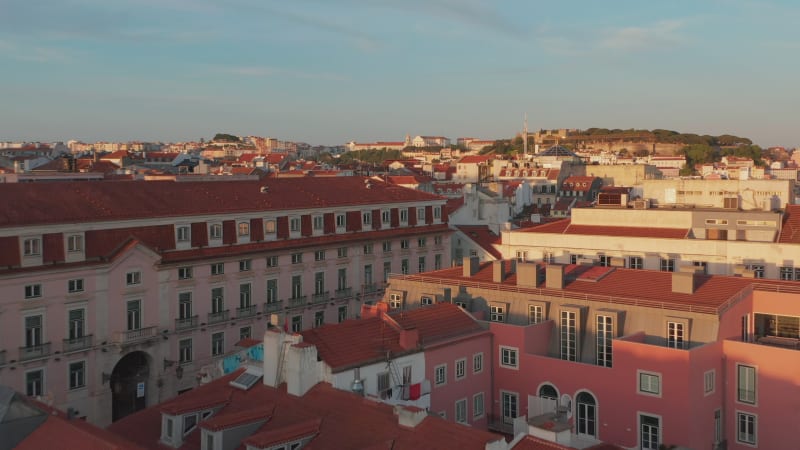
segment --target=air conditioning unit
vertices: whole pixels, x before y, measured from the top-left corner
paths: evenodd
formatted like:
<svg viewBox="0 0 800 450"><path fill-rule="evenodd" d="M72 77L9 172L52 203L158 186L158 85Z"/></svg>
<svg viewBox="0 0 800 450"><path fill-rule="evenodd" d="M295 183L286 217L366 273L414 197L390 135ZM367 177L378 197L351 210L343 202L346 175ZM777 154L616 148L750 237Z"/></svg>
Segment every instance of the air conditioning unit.
<svg viewBox="0 0 800 450"><path fill-rule="evenodd" d="M642 210L643 209L649 209L650 205L650 204L649 200L636 200L634 201L633 202L633 208Z"/></svg>

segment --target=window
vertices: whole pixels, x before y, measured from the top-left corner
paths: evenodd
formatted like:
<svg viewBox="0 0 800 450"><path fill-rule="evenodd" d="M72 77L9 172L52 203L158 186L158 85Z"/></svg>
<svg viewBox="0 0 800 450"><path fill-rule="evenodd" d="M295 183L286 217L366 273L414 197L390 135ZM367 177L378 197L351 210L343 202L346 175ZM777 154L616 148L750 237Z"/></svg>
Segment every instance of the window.
<svg viewBox="0 0 800 450"><path fill-rule="evenodd" d="M266 296L266 300L268 304L272 304L278 302L278 279L268 279L267 281Z"/></svg>
<svg viewBox="0 0 800 450"><path fill-rule="evenodd" d="M34 315L24 317L25 333L25 347L29 348L41 346L43 342L43 315Z"/></svg>
<svg viewBox="0 0 800 450"><path fill-rule="evenodd" d="M324 226L324 221L323 216L313 216L313 230L315 231L319 231L323 230Z"/></svg>
<svg viewBox="0 0 800 450"><path fill-rule="evenodd" d="M425 218L425 208L423 207L418 207L417 210L417 218L418 222L424 222Z"/></svg>
<svg viewBox="0 0 800 450"><path fill-rule="evenodd" d="M671 258L661 258L660 261L660 271L673 272L675 271L675 259Z"/></svg>
<svg viewBox="0 0 800 450"><path fill-rule="evenodd" d="M188 319L192 317L192 292L183 292L178 295L179 299L178 318L181 319Z"/></svg>
<svg viewBox="0 0 800 450"><path fill-rule="evenodd" d="M412 366L408 365L410 366L404 366L402 369L402 384L406 386L410 384L411 384L412 376Z"/></svg>
<svg viewBox="0 0 800 450"><path fill-rule="evenodd" d="M292 299L300 299L302 296L302 275L293 275L291 282L291 291Z"/></svg>
<svg viewBox="0 0 800 450"><path fill-rule="evenodd" d="M323 294L325 291L325 272L316 272L314 282L314 294L319 295Z"/></svg>
<svg viewBox="0 0 800 450"><path fill-rule="evenodd" d="M249 308L251 305L251 283L241 283L240 286L240 308Z"/></svg>
<svg viewBox="0 0 800 450"><path fill-rule="evenodd" d="M442 269L442 256L441 254L437 254L435 255L434 256L435 260L434 261L434 270L438 270Z"/></svg>
<svg viewBox="0 0 800 450"><path fill-rule="evenodd" d="M516 254L516 258L518 262L523 262L527 261L527 251L517 251Z"/></svg>
<svg viewBox="0 0 800 450"><path fill-rule="evenodd" d="M698 268L699 268L702 274L707 274L707 263L704 261L693 261L691 265L697 269Z"/></svg>
<svg viewBox="0 0 800 450"><path fill-rule="evenodd" d="M198 414L191 414L183 416L183 435L186 435L195 429L198 421Z"/></svg>
<svg viewBox="0 0 800 450"><path fill-rule="evenodd" d="M292 254L291 255L291 263L294 264L298 264L302 263L302 253L294 253Z"/></svg>
<svg viewBox="0 0 800 450"><path fill-rule="evenodd" d="M376 382L378 396L383 399L387 398L391 388L390 383L390 376L389 372L382 372L377 374L377 384Z"/></svg>
<svg viewBox="0 0 800 450"><path fill-rule="evenodd" d="M372 243L368 243L363 245L363 254L365 255L369 255L373 254L373 245Z"/></svg>
<svg viewBox="0 0 800 450"><path fill-rule="evenodd" d="M402 306L402 295L398 293L393 293L391 294L390 295L390 300L389 305L391 309L400 309Z"/></svg>
<svg viewBox="0 0 800 450"><path fill-rule="evenodd" d="M715 370L714 369L704 372L704 394L708 395L715 391Z"/></svg>
<svg viewBox="0 0 800 450"><path fill-rule="evenodd" d="M599 259L599 264L600 266L607 267L611 265L611 257L607 255L601 255L598 255Z"/></svg>
<svg viewBox="0 0 800 450"><path fill-rule="evenodd" d="M129 285L136 285L141 284L141 272L137 271L131 271L133 272L128 272L126 275L126 284Z"/></svg>
<svg viewBox="0 0 800 450"><path fill-rule="evenodd" d="M132 300L127 302L126 306L127 320L127 330L130 331L137 330L141 329L141 300Z"/></svg>
<svg viewBox="0 0 800 450"><path fill-rule="evenodd" d="M613 327L613 319L611 316L603 315L597 315L596 332L596 347L597 352L596 359L597 365L607 367L612 367L612 349Z"/></svg>
<svg viewBox="0 0 800 450"><path fill-rule="evenodd" d="M212 356L221 356L224 352L224 332L218 332L212 334L211 338L211 342Z"/></svg>
<svg viewBox="0 0 800 450"><path fill-rule="evenodd" d="M239 260L239 271L241 272L250 271L251 269L251 265L252 261L249 259Z"/></svg>
<svg viewBox="0 0 800 450"><path fill-rule="evenodd" d="M714 413L714 443L720 443L724 438L722 426L722 411L718 408Z"/></svg>
<svg viewBox="0 0 800 450"><path fill-rule="evenodd" d="M384 241L382 244L382 248L383 252L391 252L391 241Z"/></svg>
<svg viewBox="0 0 800 450"><path fill-rule="evenodd" d="M316 311L314 317L314 327L316 328L320 327L324 325L324 311Z"/></svg>
<svg viewBox="0 0 800 450"><path fill-rule="evenodd" d="M85 325L85 309L73 309L68 311L68 338L71 340L75 340L84 337Z"/></svg>
<svg viewBox="0 0 800 450"><path fill-rule="evenodd" d="M440 219L441 217L441 206L434 206L433 209L433 217L436 219Z"/></svg>
<svg viewBox="0 0 800 450"><path fill-rule="evenodd" d="M345 291L347 288L347 268L344 267L337 270L337 291L339 291L337 294L341 293L342 295L346 296L349 294Z"/></svg>
<svg viewBox="0 0 800 450"><path fill-rule="evenodd" d="M409 260L407 259L402 259L401 262L401 273L405 275L409 273Z"/></svg>
<svg viewBox="0 0 800 450"><path fill-rule="evenodd" d="M302 329L302 316L298 315L297 316L293 316L291 320L291 331L294 333L298 333L303 330Z"/></svg>
<svg viewBox="0 0 800 450"><path fill-rule="evenodd" d="M460 359L455 361L455 379L458 380L463 379L466 375L466 359L464 358L465 359Z"/></svg>
<svg viewBox="0 0 800 450"><path fill-rule="evenodd" d="M400 222L404 224L408 222L408 210L406 209L400 209L399 214L400 218Z"/></svg>
<svg viewBox="0 0 800 450"><path fill-rule="evenodd" d="M77 362L73 362L69 364L69 389L72 390L81 388L85 386L85 378L86 372L85 367L85 361L79 361Z"/></svg>
<svg viewBox="0 0 800 450"><path fill-rule="evenodd" d="M346 258L348 255L348 248L346 247L340 247L338 248L337 249L337 258Z"/></svg>
<svg viewBox="0 0 800 450"><path fill-rule="evenodd" d="M473 418L478 418L483 416L485 411L484 408L484 393L480 392L473 396Z"/></svg>
<svg viewBox="0 0 800 450"><path fill-rule="evenodd" d="M299 217L291 217L289 220L289 226L290 232L300 232L301 226L301 221Z"/></svg>
<svg viewBox="0 0 800 450"><path fill-rule="evenodd" d="M221 287L217 287L211 289L212 312L213 314L220 313L224 310L224 289Z"/></svg>
<svg viewBox="0 0 800 450"><path fill-rule="evenodd" d="M29 396L39 396L43 395L44 391L43 387L44 383L44 370L42 369L30 371L25 373L26 395Z"/></svg>
<svg viewBox="0 0 800 450"><path fill-rule="evenodd" d="M779 268L779 278L782 280L795 280L795 270L793 266L787 266L789 267L784 266Z"/></svg>
<svg viewBox="0 0 800 450"><path fill-rule="evenodd" d="M373 265L369 264L364 266L364 281L365 285L370 286L373 284L373 275L372 266Z"/></svg>
<svg viewBox="0 0 800 450"><path fill-rule="evenodd" d="M346 226L346 216L347 215L339 213L341 214L336 214L336 227L339 228L345 228Z"/></svg>
<svg viewBox="0 0 800 450"><path fill-rule="evenodd" d="M338 308L337 315L337 319L339 323L344 322L347 318L347 307L345 306L341 306Z"/></svg>
<svg viewBox="0 0 800 450"><path fill-rule="evenodd" d="M424 248L426 245L426 239L425 237L422 237L418 238L418 247L420 248Z"/></svg>
<svg viewBox="0 0 800 450"><path fill-rule="evenodd" d="M239 331L239 338L240 340L245 339L247 339L252 337L252 328L251 326L247 326L245 327L241 327Z"/></svg>
<svg viewBox="0 0 800 450"><path fill-rule="evenodd" d="M209 229L209 235L210 239L214 240L218 240L222 238L222 225L220 224L212 224Z"/></svg>
<svg viewBox="0 0 800 450"><path fill-rule="evenodd" d="M179 364L183 364L188 363L192 361L192 338L187 338L189 339L184 339L179 341Z"/></svg>
<svg viewBox="0 0 800 450"><path fill-rule="evenodd" d="M468 310L468 306L467 302L457 300L453 302L457 305L455 306L457 306L465 310Z"/></svg>
<svg viewBox="0 0 800 450"><path fill-rule="evenodd" d="M560 314L560 356L562 360L572 361L576 361L577 351L577 329L576 312L564 310Z"/></svg>
<svg viewBox="0 0 800 450"><path fill-rule="evenodd" d="M273 219L265 219L264 222L264 233L268 235L277 233L276 232L276 221Z"/></svg>
<svg viewBox="0 0 800 450"><path fill-rule="evenodd" d="M628 264L629 268L634 269L643 269L643 258L639 256L631 256L630 258L629 256Z"/></svg>
<svg viewBox="0 0 800 450"><path fill-rule="evenodd" d="M176 228L177 240L179 242L186 242L190 241L190 227L188 226L180 226Z"/></svg>
<svg viewBox="0 0 800 450"><path fill-rule="evenodd" d="M443 239L442 235L438 235L434 236L434 244L435 246L439 246L443 245Z"/></svg>
<svg viewBox="0 0 800 450"><path fill-rule="evenodd" d="M529 324L535 324L540 323L544 321L544 313L542 305L538 305L530 304L528 310Z"/></svg>
<svg viewBox="0 0 800 450"><path fill-rule="evenodd" d="M269 268L273 268L278 267L279 259L278 261L278 256L274 255L272 256L268 256L266 259L266 266Z"/></svg>
<svg viewBox="0 0 800 450"><path fill-rule="evenodd" d="M410 244L408 239L402 239L400 242L401 249L408 249L410 248Z"/></svg>
<svg viewBox="0 0 800 450"><path fill-rule="evenodd" d="M752 414L741 412L737 412L737 421L738 427L737 438L737 442L754 445L757 443L756 436L756 416Z"/></svg>
<svg viewBox="0 0 800 450"><path fill-rule="evenodd" d="M756 371L755 367L743 365L737 365L737 400L743 403L752 404L756 404Z"/></svg>
<svg viewBox="0 0 800 450"><path fill-rule="evenodd" d="M421 306L429 306L434 304L433 297L428 295L423 295L425 296L421 296L420 301Z"/></svg>
<svg viewBox="0 0 800 450"><path fill-rule="evenodd" d="M238 236L245 237L250 235L249 227L249 223L247 222L239 222L237 226L238 234Z"/></svg>
<svg viewBox="0 0 800 450"><path fill-rule="evenodd" d="M325 250L318 250L316 251L315 252L315 261L324 261L326 257L326 253Z"/></svg>
<svg viewBox="0 0 800 450"><path fill-rule="evenodd" d="M446 383L446 364L444 364L435 367L435 385L442 385Z"/></svg>
<svg viewBox="0 0 800 450"><path fill-rule="evenodd" d="M505 322L505 316L506 306L504 305L495 304L490 306L490 321L495 322Z"/></svg>
<svg viewBox="0 0 800 450"><path fill-rule="evenodd" d="M382 224L389 224L390 222L390 210L382 210L381 213L381 220Z"/></svg>
<svg viewBox="0 0 800 450"><path fill-rule="evenodd" d="M501 346L500 349L500 365L507 368L511 368L518 369L518 349L516 348Z"/></svg>
<svg viewBox="0 0 800 450"><path fill-rule="evenodd" d="M79 252L83 251L83 235L70 235L67 239L67 252Z"/></svg>
<svg viewBox="0 0 800 450"><path fill-rule="evenodd" d="M418 273L422 273L425 272L426 268L426 260L425 256L419 256L418 259Z"/></svg>
<svg viewBox="0 0 800 450"><path fill-rule="evenodd" d="M478 373L482 372L483 366L483 353L478 353L473 355L473 373Z"/></svg>
<svg viewBox="0 0 800 450"><path fill-rule="evenodd" d="M671 348L683 349L685 348L684 333L684 324L679 322L673 322L671 321L667 323L667 346Z"/></svg>
<svg viewBox="0 0 800 450"><path fill-rule="evenodd" d="M584 435L592 437L596 437L597 416L596 401L594 397L587 392L582 392L576 396L577 422L577 435Z"/></svg>
<svg viewBox="0 0 800 450"><path fill-rule="evenodd" d="M41 253L41 239L37 238L31 238L29 239L25 239L23 245L24 256L39 256Z"/></svg>
<svg viewBox="0 0 800 450"><path fill-rule="evenodd" d="M518 394L504 391L501 391L502 404L501 406L502 410L503 422L507 424L511 424L518 414Z"/></svg>
<svg viewBox="0 0 800 450"><path fill-rule="evenodd" d="M179 267L178 270L178 279L181 280L191 279L193 274L192 273L192 267Z"/></svg>
<svg viewBox="0 0 800 450"><path fill-rule="evenodd" d="M367 225L371 225L372 223L372 215L371 211L365 211L367 212L362 212L362 224L366 226Z"/></svg>
<svg viewBox="0 0 800 450"><path fill-rule="evenodd" d="M460 399L455 402L455 421L458 423L467 423L467 399Z"/></svg>
<svg viewBox="0 0 800 450"><path fill-rule="evenodd" d="M640 440L641 444L640 448L643 450L658 450L660 443L660 421L658 417L641 414L639 417L640 429Z"/></svg>
<svg viewBox="0 0 800 450"><path fill-rule="evenodd" d="M42 297L42 284L34 284L32 285L26 285L24 289L26 299Z"/></svg>
<svg viewBox="0 0 800 450"><path fill-rule="evenodd" d="M638 381L638 389L640 393L648 394L657 396L661 396L661 387L660 378L661 378L659 374L641 371L638 371L639 378Z"/></svg>
<svg viewBox="0 0 800 450"><path fill-rule="evenodd" d="M224 274L224 263L215 263L211 264L211 274L212 276L216 275L220 275Z"/></svg>

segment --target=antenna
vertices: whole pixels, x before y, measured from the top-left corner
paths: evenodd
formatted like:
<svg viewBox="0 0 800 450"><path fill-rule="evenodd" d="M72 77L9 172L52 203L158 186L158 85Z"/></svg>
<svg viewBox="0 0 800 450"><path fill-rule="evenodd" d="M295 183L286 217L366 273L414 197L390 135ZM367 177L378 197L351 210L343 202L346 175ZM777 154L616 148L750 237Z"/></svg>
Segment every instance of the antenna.
<svg viewBox="0 0 800 450"><path fill-rule="evenodd" d="M523 139L523 159L527 161L528 139L527 116L527 113L524 113L524 118Z"/></svg>

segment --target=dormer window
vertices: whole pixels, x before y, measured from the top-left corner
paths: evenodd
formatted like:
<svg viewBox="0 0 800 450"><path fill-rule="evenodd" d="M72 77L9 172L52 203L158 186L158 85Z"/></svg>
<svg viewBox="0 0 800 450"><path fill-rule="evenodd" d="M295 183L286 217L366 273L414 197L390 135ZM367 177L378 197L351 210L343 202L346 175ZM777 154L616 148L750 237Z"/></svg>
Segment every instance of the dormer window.
<svg viewBox="0 0 800 450"><path fill-rule="evenodd" d="M421 208L417 208L417 220L420 221L424 221L425 219L425 208L423 207L419 207Z"/></svg>
<svg viewBox="0 0 800 450"><path fill-rule="evenodd" d="M441 206L435 206L433 209L433 215L435 219L441 219Z"/></svg>
<svg viewBox="0 0 800 450"><path fill-rule="evenodd" d="M265 219L264 222L264 230L265 234L275 234L276 232L276 221L273 219Z"/></svg>
<svg viewBox="0 0 800 450"><path fill-rule="evenodd" d="M83 235L70 235L67 239L67 252L83 252Z"/></svg>
<svg viewBox="0 0 800 450"><path fill-rule="evenodd" d="M345 228L346 226L346 215L342 213L338 213L340 214L336 214L336 227L339 228Z"/></svg>
<svg viewBox="0 0 800 450"><path fill-rule="evenodd" d="M139 271L132 271L127 273L126 274L126 284L130 286L132 285L136 285L141 284L141 272Z"/></svg>
<svg viewBox="0 0 800 450"><path fill-rule="evenodd" d="M218 240L222 238L222 225L220 224L212 224L209 229L209 233L210 239L214 240Z"/></svg>
<svg viewBox="0 0 800 450"><path fill-rule="evenodd" d="M408 210L406 209L401 209L400 212L400 222L405 224L408 223Z"/></svg>
<svg viewBox="0 0 800 450"><path fill-rule="evenodd" d="M362 224L365 225L371 225L372 223L372 213L369 211L364 211L366 212L362 212Z"/></svg>
<svg viewBox="0 0 800 450"><path fill-rule="evenodd" d="M41 238L30 238L24 240L23 247L23 252L24 256L37 256L41 255Z"/></svg>
<svg viewBox="0 0 800 450"><path fill-rule="evenodd" d="M299 232L300 232L301 228L301 219L298 217L292 217L289 219L289 223L290 231L294 233Z"/></svg>
<svg viewBox="0 0 800 450"><path fill-rule="evenodd" d="M188 242L190 239L190 227L188 226L180 226L176 228L177 240L179 242Z"/></svg>
<svg viewBox="0 0 800 450"><path fill-rule="evenodd" d="M313 230L316 231L322 231L324 228L324 221L323 216L319 215L317 216L313 216Z"/></svg>
<svg viewBox="0 0 800 450"><path fill-rule="evenodd" d="M250 235L250 226L248 222L239 222L237 226L238 232L238 236L240 236L245 237Z"/></svg>

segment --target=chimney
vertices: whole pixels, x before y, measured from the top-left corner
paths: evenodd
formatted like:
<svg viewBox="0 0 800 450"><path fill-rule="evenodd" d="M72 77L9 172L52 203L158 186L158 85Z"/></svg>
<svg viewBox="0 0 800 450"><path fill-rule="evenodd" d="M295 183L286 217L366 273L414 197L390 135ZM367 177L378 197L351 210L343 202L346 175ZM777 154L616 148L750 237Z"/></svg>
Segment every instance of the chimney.
<svg viewBox="0 0 800 450"><path fill-rule="evenodd" d="M479 266L479 259L476 255L472 257L464 257L463 262L463 277L469 277L473 276L478 272Z"/></svg>
<svg viewBox="0 0 800 450"><path fill-rule="evenodd" d="M542 280L542 279L538 264L533 262L520 262L516 264L517 282L517 286L532 287L537 287Z"/></svg>
<svg viewBox="0 0 800 450"><path fill-rule="evenodd" d="M505 265L503 260L495 260L492 265L493 269L493 282L498 283L502 283L506 277L505 269Z"/></svg>
<svg viewBox="0 0 800 450"><path fill-rule="evenodd" d="M419 341L419 333L417 328L409 328L407 329L401 329L399 337L399 345L405 350L417 348Z"/></svg>
<svg viewBox="0 0 800 450"><path fill-rule="evenodd" d="M565 280L564 265L558 264L548 264L546 267L546 287L549 289L563 289L565 284Z"/></svg>
<svg viewBox="0 0 800 450"><path fill-rule="evenodd" d="M287 393L296 396L302 396L310 389L322 380L320 374L320 370L318 362L318 353L315 345L301 342L290 346L288 349L285 362Z"/></svg>
<svg viewBox="0 0 800 450"><path fill-rule="evenodd" d="M694 293L695 287L695 273L692 267L690 271L681 270L672 273L672 292L677 293L690 294Z"/></svg>

